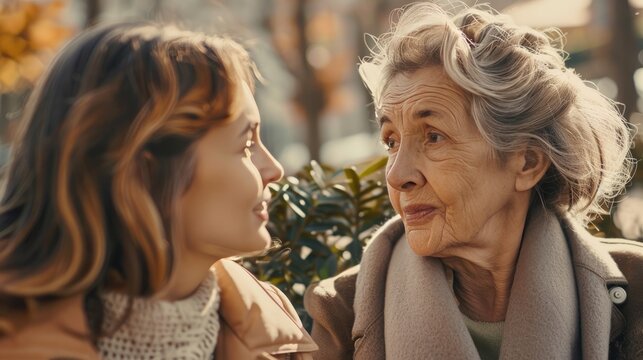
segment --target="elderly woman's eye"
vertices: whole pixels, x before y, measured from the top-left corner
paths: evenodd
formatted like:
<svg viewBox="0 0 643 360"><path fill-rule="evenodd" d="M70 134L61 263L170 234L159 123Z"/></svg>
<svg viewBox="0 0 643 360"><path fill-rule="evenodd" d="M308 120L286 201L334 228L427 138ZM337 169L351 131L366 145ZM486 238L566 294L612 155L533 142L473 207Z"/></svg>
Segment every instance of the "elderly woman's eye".
<svg viewBox="0 0 643 360"><path fill-rule="evenodd" d="M387 151L389 151L395 148L397 144L397 142L392 138L388 137L383 139L382 138L382 143Z"/></svg>
<svg viewBox="0 0 643 360"><path fill-rule="evenodd" d="M442 134L435 132L429 132L427 136L427 139L428 143L433 143L431 144L437 143L445 139L445 138Z"/></svg>

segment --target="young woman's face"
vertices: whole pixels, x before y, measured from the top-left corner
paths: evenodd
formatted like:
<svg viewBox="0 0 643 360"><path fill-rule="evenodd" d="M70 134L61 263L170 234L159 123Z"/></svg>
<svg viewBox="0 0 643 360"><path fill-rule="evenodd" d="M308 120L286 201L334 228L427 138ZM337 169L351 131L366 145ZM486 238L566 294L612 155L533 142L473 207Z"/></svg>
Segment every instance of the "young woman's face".
<svg viewBox="0 0 643 360"><path fill-rule="evenodd" d="M240 116L234 121L213 127L196 145L194 174L191 184L181 199L183 231L185 235L182 250L188 258L203 257L210 259L217 259L261 250L269 246L271 239L265 226L268 220L267 205L270 195L267 185L283 177L283 169L261 142L259 132L260 116L252 94L247 85L243 83L242 98L242 110Z"/></svg>

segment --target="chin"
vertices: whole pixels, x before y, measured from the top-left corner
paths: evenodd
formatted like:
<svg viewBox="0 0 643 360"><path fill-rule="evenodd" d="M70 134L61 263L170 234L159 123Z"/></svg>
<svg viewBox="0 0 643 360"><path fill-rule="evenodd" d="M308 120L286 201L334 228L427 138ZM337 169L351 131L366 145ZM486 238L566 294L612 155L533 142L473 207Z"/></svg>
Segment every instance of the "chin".
<svg viewBox="0 0 643 360"><path fill-rule="evenodd" d="M272 238L269 233L265 227L266 226L262 226L259 230L257 235L256 236L255 241L253 241L253 251L262 251L268 249L272 244Z"/></svg>
<svg viewBox="0 0 643 360"><path fill-rule="evenodd" d="M412 251L419 256L436 256L440 249L439 249L438 245L440 241L431 236L430 231L422 230L412 230L406 233L406 239Z"/></svg>

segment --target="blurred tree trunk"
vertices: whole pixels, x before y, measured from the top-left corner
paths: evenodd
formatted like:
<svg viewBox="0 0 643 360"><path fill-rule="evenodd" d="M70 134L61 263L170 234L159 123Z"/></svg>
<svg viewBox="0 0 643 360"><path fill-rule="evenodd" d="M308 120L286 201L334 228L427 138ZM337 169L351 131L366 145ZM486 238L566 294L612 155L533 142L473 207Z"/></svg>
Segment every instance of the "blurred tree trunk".
<svg viewBox="0 0 643 360"><path fill-rule="evenodd" d="M604 62L599 60L599 64L603 63L608 65L607 75L615 81L618 91L616 100L624 105L623 114L628 122L632 113L638 111L637 106L638 95L634 83L634 73L638 66L638 48L636 31L634 21L634 12L628 0L594 0L594 12L607 11L606 18L601 18L599 13L594 13L594 21L598 23L599 27L604 26L609 33L609 40L606 46L601 49L599 55ZM614 225L613 213L595 221L595 225L605 237L623 237L622 232Z"/></svg>
<svg viewBox="0 0 643 360"><path fill-rule="evenodd" d="M320 154L321 141L320 130L320 117L324 104L323 92L315 77L314 70L308 60L307 55L309 44L308 38L306 33L307 23L307 8L308 0L298 0L295 14L298 33L300 59L301 63L300 74L295 74L299 80L299 91L298 98L299 102L304 108L307 124L306 130L307 134L307 144L310 154L310 160L320 160Z"/></svg>
<svg viewBox="0 0 643 360"><path fill-rule="evenodd" d="M154 0L153 2L151 14L154 16L152 17L157 17L161 14L163 6L163 0Z"/></svg>
<svg viewBox="0 0 643 360"><path fill-rule="evenodd" d="M633 77L634 73L638 66L638 50L636 32L634 21L634 11L628 1L624 0L609 0L610 8L610 19L612 40L609 46L610 48L608 52L612 66L613 77L618 88L617 100L625 105L625 109L624 116L629 120L631 113L637 111L637 104L638 96L635 86Z"/></svg>
<svg viewBox="0 0 643 360"><path fill-rule="evenodd" d="M93 26L98 20L100 14L101 8L100 0L86 0L85 4L86 6L86 18L85 27Z"/></svg>
<svg viewBox="0 0 643 360"><path fill-rule="evenodd" d="M388 17L391 10L387 0L375 0L371 1L361 1L355 6L353 15L357 20L357 30L356 32L358 48L358 56L360 60L366 57L371 56L369 46L374 46L373 42L369 37L370 35L378 37L383 33L389 30L381 20ZM372 95L369 89L364 85L362 87L367 104L368 110L368 116L375 117L375 110ZM373 120L370 124L376 124ZM356 66L355 71L358 71Z"/></svg>

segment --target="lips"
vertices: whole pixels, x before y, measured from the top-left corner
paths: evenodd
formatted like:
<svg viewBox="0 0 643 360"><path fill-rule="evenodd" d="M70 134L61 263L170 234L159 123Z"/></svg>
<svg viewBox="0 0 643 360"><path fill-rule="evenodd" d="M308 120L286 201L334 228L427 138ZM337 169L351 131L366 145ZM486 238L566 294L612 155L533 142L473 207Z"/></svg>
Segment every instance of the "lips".
<svg viewBox="0 0 643 360"><path fill-rule="evenodd" d="M259 201L255 207L254 206L253 211L263 222L268 221L269 217L268 210L268 205L271 199L271 191L265 188Z"/></svg>
<svg viewBox="0 0 643 360"><path fill-rule="evenodd" d="M423 204L419 204L415 205L408 205L403 208L403 217L407 225L417 225L425 223L427 220L435 214L437 209L431 205Z"/></svg>
<svg viewBox="0 0 643 360"><path fill-rule="evenodd" d="M269 217L268 210L267 211L268 206L268 202L264 200L258 205L254 208L253 207L253 211L261 220L265 221L268 221Z"/></svg>
<svg viewBox="0 0 643 360"><path fill-rule="evenodd" d="M261 211L265 209L267 209L267 201L262 201L252 209L255 211Z"/></svg>

